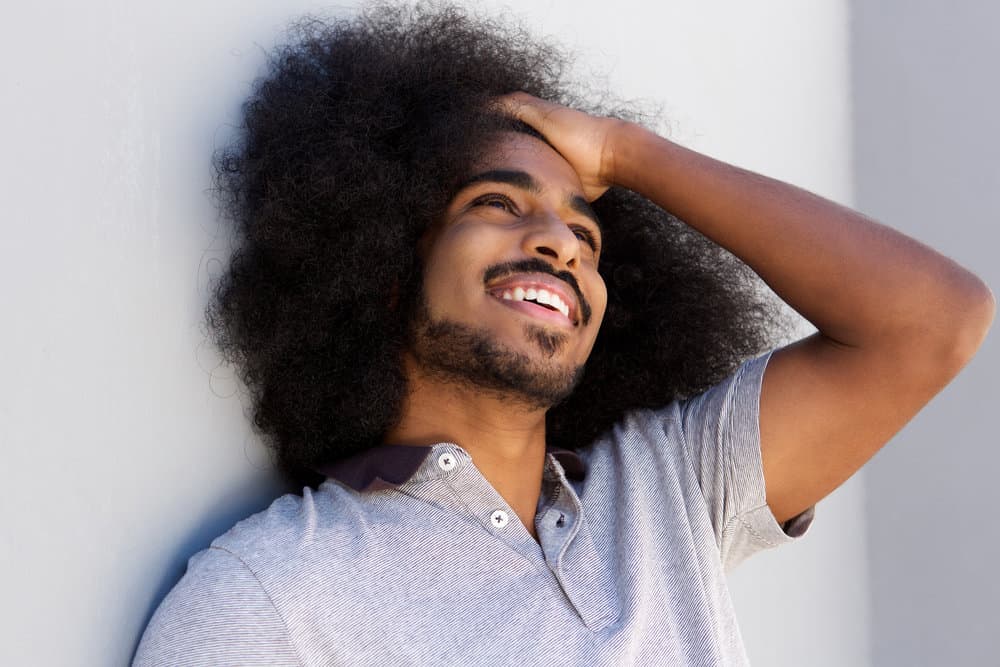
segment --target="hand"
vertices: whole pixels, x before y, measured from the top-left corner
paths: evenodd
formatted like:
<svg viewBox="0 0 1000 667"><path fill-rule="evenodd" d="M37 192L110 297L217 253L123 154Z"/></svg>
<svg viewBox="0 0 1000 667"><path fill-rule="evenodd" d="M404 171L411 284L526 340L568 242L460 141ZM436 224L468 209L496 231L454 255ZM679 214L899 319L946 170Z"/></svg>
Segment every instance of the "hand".
<svg viewBox="0 0 1000 667"><path fill-rule="evenodd" d="M627 122L616 119L598 117L551 102L540 99L523 92L516 92L499 98L498 102L502 109L540 132L574 169L578 174L584 188L584 195L589 202L595 200L614 184L615 162L614 139Z"/></svg>

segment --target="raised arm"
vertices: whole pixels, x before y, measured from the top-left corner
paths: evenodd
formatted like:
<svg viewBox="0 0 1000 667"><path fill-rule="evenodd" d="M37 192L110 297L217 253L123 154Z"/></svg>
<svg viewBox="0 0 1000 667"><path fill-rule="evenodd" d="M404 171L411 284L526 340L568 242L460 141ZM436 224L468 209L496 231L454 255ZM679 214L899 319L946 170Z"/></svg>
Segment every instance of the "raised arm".
<svg viewBox="0 0 1000 667"><path fill-rule="evenodd" d="M611 184L631 189L649 198L743 260L786 302L818 328L818 333L775 352L764 374L760 411L761 448L768 504L778 521L786 521L827 495L855 472L961 370L979 347L994 317L995 303L989 288L973 274L932 249L857 212L790 185L736 167L679 146L636 125L612 119L597 118L519 93L506 99L514 114L543 133L578 171L589 197L596 198Z"/></svg>

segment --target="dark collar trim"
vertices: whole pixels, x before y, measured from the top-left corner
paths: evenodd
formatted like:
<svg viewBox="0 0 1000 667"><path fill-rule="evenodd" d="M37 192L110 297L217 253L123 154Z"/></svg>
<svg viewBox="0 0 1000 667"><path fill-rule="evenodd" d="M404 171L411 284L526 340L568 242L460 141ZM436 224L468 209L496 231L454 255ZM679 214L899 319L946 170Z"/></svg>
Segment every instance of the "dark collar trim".
<svg viewBox="0 0 1000 667"><path fill-rule="evenodd" d="M431 450L430 446L385 445L379 445L319 469L320 473L348 485L357 491L380 490L387 488L394 488L408 481L421 465Z"/></svg>
<svg viewBox="0 0 1000 667"><path fill-rule="evenodd" d="M572 450L557 448L547 448L547 453L553 455L563 468L567 478L574 481L581 481L585 479L587 472L587 466L578 453Z"/></svg>
<svg viewBox="0 0 1000 667"><path fill-rule="evenodd" d="M318 473L346 484L357 491L374 491L397 487L408 481L416 473L432 450L432 446L415 446L382 444L331 464L317 468ZM586 465L576 452L570 450L554 448L547 448L546 452L553 455L563 467L568 478L580 481L586 477Z"/></svg>

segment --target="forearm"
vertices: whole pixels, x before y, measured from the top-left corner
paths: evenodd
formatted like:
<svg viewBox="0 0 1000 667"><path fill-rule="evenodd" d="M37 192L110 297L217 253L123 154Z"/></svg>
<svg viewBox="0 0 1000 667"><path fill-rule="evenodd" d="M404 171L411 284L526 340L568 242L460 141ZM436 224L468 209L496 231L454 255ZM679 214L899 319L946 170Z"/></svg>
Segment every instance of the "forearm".
<svg viewBox="0 0 1000 667"><path fill-rule="evenodd" d="M978 278L941 254L852 210L795 187L718 161L680 146L633 125L624 126L614 142L611 181L646 196L743 260L782 298L817 327L823 335L846 346L879 349L920 340L936 345L945 340L976 348L993 315L993 299L988 289Z"/></svg>

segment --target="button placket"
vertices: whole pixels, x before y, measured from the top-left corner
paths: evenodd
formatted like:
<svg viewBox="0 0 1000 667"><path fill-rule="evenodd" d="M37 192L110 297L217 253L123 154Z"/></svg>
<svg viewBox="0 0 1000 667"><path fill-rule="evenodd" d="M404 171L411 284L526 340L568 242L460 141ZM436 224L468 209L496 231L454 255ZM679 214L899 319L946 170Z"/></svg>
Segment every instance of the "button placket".
<svg viewBox="0 0 1000 667"><path fill-rule="evenodd" d="M451 452L446 452L439 455L437 461L439 468L447 472L452 470L458 465L457 457Z"/></svg>
<svg viewBox="0 0 1000 667"><path fill-rule="evenodd" d="M494 527L502 529L508 524L509 520L508 514L504 510L498 509L491 514L490 521Z"/></svg>
<svg viewBox="0 0 1000 667"><path fill-rule="evenodd" d="M482 528L503 541L523 557L535 563L540 567L544 567L544 554L539 544L522 524L514 510L507 505L505 500L481 473L469 456L461 455L457 457L457 466L452 470L441 473L437 476L453 490L454 499L462 505L470 517L474 517ZM436 457L433 464L440 472L448 465L443 459L444 452Z"/></svg>
<svg viewBox="0 0 1000 667"><path fill-rule="evenodd" d="M558 569L564 553L579 531L582 520L582 509L574 492L560 476L553 482L558 485L559 492L553 495L553 502L548 505L542 527L543 535L543 549L546 560L554 574L559 575Z"/></svg>

